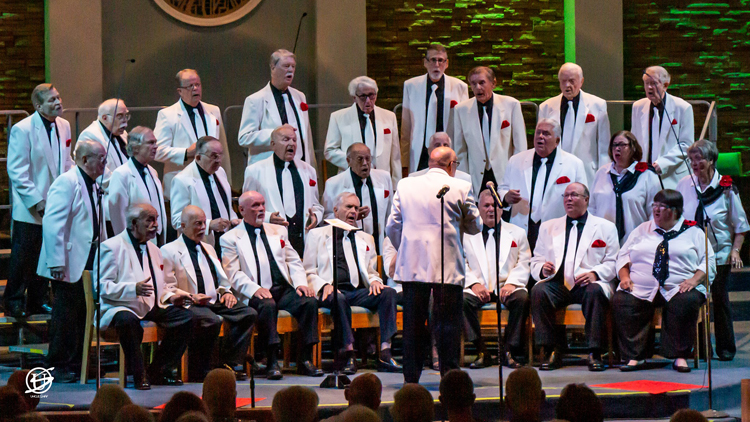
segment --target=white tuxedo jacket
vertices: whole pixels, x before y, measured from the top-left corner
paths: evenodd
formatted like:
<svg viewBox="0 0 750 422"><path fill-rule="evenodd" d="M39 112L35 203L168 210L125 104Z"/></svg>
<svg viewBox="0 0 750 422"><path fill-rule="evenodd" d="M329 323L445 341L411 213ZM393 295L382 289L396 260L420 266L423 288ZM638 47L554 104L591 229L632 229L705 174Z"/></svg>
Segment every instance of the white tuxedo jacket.
<svg viewBox="0 0 750 422"><path fill-rule="evenodd" d="M151 277L147 262L144 261L147 271L143 270L127 231L123 232L101 244L101 271L100 275L101 295L101 309L102 313L101 324L102 329L106 329L116 314L121 311L128 311L142 319L154 307L155 296L136 296L136 284ZM161 252L157 246L148 241L147 246L156 279L151 278L149 283L155 286L158 297L158 307L165 308L172 306L168 299L175 294L175 285L164 277L164 264ZM97 273L95 260L94 276Z"/></svg>
<svg viewBox="0 0 750 422"><path fill-rule="evenodd" d="M390 174L382 170L372 169L370 176L372 183L378 210L377 218L379 230L379 238L377 239L381 252L383 249L383 241L385 237L385 228L390 211L392 198L394 193L392 186L392 180ZM328 179L326 182L323 198L323 205L325 212L325 219L334 218L333 213L333 209L336 204L337 197L343 192L348 192L355 193L352 177L348 167L346 170ZM358 221L358 226L361 226L361 221ZM363 195L366 188L363 186Z"/></svg>
<svg viewBox="0 0 750 422"><path fill-rule="evenodd" d="M587 177L587 187L593 183L596 171L602 166L610 162L608 153L610 138L610 125L608 117L606 101L598 97L580 90L580 94L578 110L576 114L572 143L568 145L561 141L560 148L576 156L583 162ZM545 118L554 120L560 123L560 114L562 94L544 101L540 106L538 117L539 121Z"/></svg>
<svg viewBox="0 0 750 422"><path fill-rule="evenodd" d="M562 196L569 183L577 182L587 184L586 175L582 161L577 157L558 148L556 154L544 194L541 207L541 218L542 222L565 215ZM510 189L520 190L521 201L511 206L510 222L527 231L528 225L529 209L531 197L534 149L523 152L511 157L504 177L498 188L498 193L502 200Z"/></svg>
<svg viewBox="0 0 750 422"><path fill-rule="evenodd" d="M409 79L404 83L402 107L401 144L402 160L406 157L409 162L409 172L416 171L425 141L425 130L427 107L426 108L428 74ZM468 99L468 85L455 77L444 75L443 131L451 135L453 131L453 105L457 104ZM432 135L428 134L427 140Z"/></svg>
<svg viewBox="0 0 750 422"><path fill-rule="evenodd" d="M332 284L333 276L333 238L331 226L323 226L311 230L306 242L303 263L306 272L308 285L317 293L327 284ZM377 271L377 257L373 236L358 230L355 235L357 257L360 273L360 280L364 280L367 288L373 281L383 282ZM343 255L344 251L340 249L339 253Z"/></svg>
<svg viewBox="0 0 750 422"><path fill-rule="evenodd" d="M223 267L232 286L239 295L239 300L246 304L261 287L257 281L255 271L255 256L244 222L223 235L220 239ZM267 258L274 259L285 280L295 289L301 286L307 286L307 280L302 262L298 254L290 244L287 231L285 227L264 222L263 226L273 256Z"/></svg>
<svg viewBox="0 0 750 422"><path fill-rule="evenodd" d="M157 235L163 243L166 238L167 224L167 216L165 211L163 190L156 171L152 166L147 166L151 176L151 180L148 179L148 189L132 160L128 160L125 164L117 168L111 176L106 197L106 203L105 207L115 233L119 233L127 228L126 213L129 206L134 204L147 203L154 207L159 213L159 231ZM156 243L156 238L151 241Z"/></svg>
<svg viewBox="0 0 750 422"><path fill-rule="evenodd" d="M490 163L498 183L502 183L509 158L527 149L527 142L525 125L519 101L512 97L493 94L493 102L490 135L490 149L489 153ZM454 113L454 124L453 143L459 162L459 169L468 173L472 176L472 182L475 193L480 191L486 162L484 141L478 115L476 98L471 98L455 106Z"/></svg>
<svg viewBox="0 0 750 422"><path fill-rule="evenodd" d="M472 182L471 176L467 173L460 170L456 170L455 178L466 181L470 183ZM425 169L423 169L409 174L408 177L416 177L421 176L425 174L429 171L429 168Z"/></svg>
<svg viewBox="0 0 750 422"><path fill-rule="evenodd" d="M238 138L239 145L248 149L248 165L255 163L269 157L273 154L270 144L272 131L282 125L280 114L269 82L265 87L247 97L244 103ZM295 88L289 87L290 92L302 126L299 130L303 132L305 152L305 162L316 168L317 164L305 94ZM287 116L288 123L296 125L295 115ZM298 135L298 159L302 156Z"/></svg>
<svg viewBox="0 0 750 422"><path fill-rule="evenodd" d="M398 281L437 283L441 283L441 240L441 213L445 211L445 283L464 286L465 268L464 252L461 240L464 234L475 234L481 231L481 222L472 191L471 184L450 176L442 169L432 168L424 176L403 179L398 187L393 199L392 210L385 231L398 252L396 260L394 279ZM435 196L445 184L451 188L445 195L445 209L441 208L441 201Z"/></svg>
<svg viewBox="0 0 750 422"><path fill-rule="evenodd" d="M243 192L256 191L262 194L266 201L266 208L265 221L269 221L272 213L279 212L280 217L286 219L281 194L276 177L276 172L272 156L246 167L245 174ZM310 217L309 209L313 207L313 212L317 219L318 223L322 222L323 214L323 207L319 202L319 192L317 186L317 173L313 167L298 159L294 161L304 188L303 210L297 210L297 212L304 212L303 221L305 225Z"/></svg>
<svg viewBox="0 0 750 422"><path fill-rule="evenodd" d="M671 118L671 121L664 121L658 135L654 134L652 139L653 147L652 159L658 163L663 172L661 178L665 188L674 190L681 178L687 175L688 170L683 161L683 157L679 146L687 155L687 149L695 142L693 107L681 98L673 96L667 93L665 97L665 107L664 120ZM636 137L643 150L643 161L648 161L649 127L649 109L653 106L648 98L643 98L633 103L631 123L631 131ZM658 120L658 112L655 112L655 120ZM676 139L675 132L680 140Z"/></svg>
<svg viewBox="0 0 750 422"><path fill-rule="evenodd" d="M41 276L52 279L50 268L65 266L65 276L63 281L74 283L80 279L88 259L94 231L92 207L84 180L78 167L75 166L55 180L49 190L47 206L43 220L43 241L37 269L37 273ZM106 230L100 229L102 240L106 239ZM103 228L102 219L98 219ZM96 195L94 191L93 196L96 202ZM97 209L96 203L93 209Z"/></svg>
<svg viewBox="0 0 750 422"><path fill-rule="evenodd" d="M173 241L162 246L160 250L162 254L164 263L164 277L168 285L175 286L175 292L186 294L198 294L198 289L196 272L189 251L182 235ZM200 242L208 255L207 259L214 265L219 286L216 290L219 296L226 292L231 290L231 286L213 246L204 242ZM213 297L210 303L214 303L217 297Z"/></svg>
<svg viewBox="0 0 750 422"><path fill-rule="evenodd" d="M164 177L163 181L165 198L169 200L171 196L170 191L172 178L188 164L184 160L186 151L197 139L191 123L191 119L183 105L182 101L178 100L175 104L159 111L154 131L158 146L155 160L164 163ZM221 166L226 174L231 174L230 155L220 109L216 106L201 101L207 130L206 135L214 137L221 142L224 153Z"/></svg>
<svg viewBox="0 0 750 422"><path fill-rule="evenodd" d="M172 181L171 220L172 225L178 232L180 231L182 210L188 205L194 205L200 207L206 215L206 236L205 240L207 243L214 244L214 235L209 226L211 222L211 210L210 201L195 161L193 161L176 175ZM232 195L231 188L223 168L219 168L215 173L224 189L229 203L228 216L230 220L237 219L237 215L234 211L232 204ZM214 198L218 202L223 201L220 195Z"/></svg>
<svg viewBox="0 0 750 422"><path fill-rule="evenodd" d="M33 224L42 224L42 218L37 212L35 207L38 202L47 200L48 191L54 180L75 165L71 157L71 135L69 123L61 117L57 117L55 121L56 130L58 134L57 139L51 144L40 115L36 112L12 126L8 142L7 170L10 181L12 196L12 220Z"/></svg>
<svg viewBox="0 0 750 422"><path fill-rule="evenodd" d="M98 120L94 120L78 137L78 141L83 140L92 140L99 143L108 151L106 168L112 173L119 167L128 162L128 156L122 153L116 139L112 146L108 149L109 137L105 132L101 124ZM127 146L127 131L123 131L121 136ZM120 233L116 229L115 233Z"/></svg>
<svg viewBox="0 0 750 422"><path fill-rule="evenodd" d="M402 176L401 156L396 115L391 111L375 106L375 129L376 151L372 151L374 168L386 171L392 175L393 183L395 187ZM346 160L346 151L351 144L364 141L360 127L357 105L354 104L350 107L336 111L331 114L326 139L324 152L326 160L338 167L340 172L348 167Z"/></svg>
<svg viewBox="0 0 750 422"><path fill-rule="evenodd" d="M619 241L616 226L607 220L595 216L589 213L581 235L574 261L574 277L593 271L598 274L599 279L596 283L600 285L607 298L611 298L612 292L611 280L615 279L617 275L615 267L619 250ZM551 262L555 264L555 270L559 269L563 263L565 246L566 224L566 215L542 223L539 231L539 235L530 265L531 275L536 281L545 282L552 279L554 275L544 278L541 274L541 270L545 262ZM566 284L575 285L575 280L566 280Z"/></svg>
<svg viewBox="0 0 750 422"><path fill-rule="evenodd" d="M524 230L512 224L503 222L501 226L499 256L499 278L502 284L508 283L525 290L529 279L531 253L526 234ZM487 254L487 249L481 232L474 235L465 235L463 240L466 263L466 275L465 292L475 295L470 286L478 283L483 285L490 291L494 292L496 288L496 278L491 276L495 271L494 267L495 263Z"/></svg>

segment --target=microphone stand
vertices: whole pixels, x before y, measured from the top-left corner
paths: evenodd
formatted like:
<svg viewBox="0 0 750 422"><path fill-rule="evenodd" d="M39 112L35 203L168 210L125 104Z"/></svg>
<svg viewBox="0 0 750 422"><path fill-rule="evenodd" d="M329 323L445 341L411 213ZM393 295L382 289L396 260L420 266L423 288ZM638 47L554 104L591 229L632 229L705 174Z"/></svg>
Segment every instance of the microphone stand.
<svg viewBox="0 0 750 422"><path fill-rule="evenodd" d="M250 376L250 380L249 384L251 397L251 408L256 408L255 397L255 372L254 368L255 362L254 356L251 357L249 362Z"/></svg>
<svg viewBox="0 0 750 422"><path fill-rule="evenodd" d="M333 293L331 314L333 321L332 338L331 342L334 355L333 373L326 376L319 388L332 388L345 389L351 382L347 375L339 373L339 363L337 357L342 345L340 343L339 338L341 334L341 328L339 325L340 318L338 304L338 269L336 265L339 253L336 240L341 228L331 225L332 231L332 257L334 265L332 266L333 274Z"/></svg>
<svg viewBox="0 0 750 422"><path fill-rule="evenodd" d="M307 12L304 12L301 17L298 24L298 29L296 34L295 41L293 49L293 55L296 51L296 48L298 40L301 27L302 20L307 16Z"/></svg>
<svg viewBox="0 0 750 422"><path fill-rule="evenodd" d="M499 272L499 259L498 259L500 244L501 231L497 228L499 221L498 215L499 205L499 198L494 186L488 184L493 197L495 238L495 256L493 257L495 264L495 277L496 287L495 287L497 299L496 310L498 322L498 369L499 391L500 417L504 416L503 361L505 350L504 339L502 335L501 320L501 298Z"/></svg>
<svg viewBox="0 0 750 422"><path fill-rule="evenodd" d="M445 289L445 245L444 241L445 235L445 228L444 224L445 218L445 200L444 198L445 194L440 195L441 211L441 231L440 235L441 257L441 290L440 301L438 304L441 323L444 323L443 318L444 306L443 308ZM438 337L438 344L443 347L438 347L438 359L440 371L442 376L444 365L443 359L444 339Z"/></svg>
<svg viewBox="0 0 750 422"><path fill-rule="evenodd" d="M708 409L701 413L707 418L715 419L728 417L727 413L714 410L713 405L712 361L712 348L711 339L710 316L711 294L708 245L709 245L708 232L709 228L713 231L708 213L699 190L700 186L694 173L691 166L687 162L687 156L681 144L677 133L675 129L665 103L664 106L664 112L669 122L670 128L675 138L681 154L682 162L687 168L696 193L697 199L703 211L704 223L705 258L706 272L705 284L706 292L706 303L703 309L703 316L705 339L705 349L708 374ZM667 97L656 87L657 93L660 98L664 97L663 103ZM654 80L653 76L644 71L645 75Z"/></svg>

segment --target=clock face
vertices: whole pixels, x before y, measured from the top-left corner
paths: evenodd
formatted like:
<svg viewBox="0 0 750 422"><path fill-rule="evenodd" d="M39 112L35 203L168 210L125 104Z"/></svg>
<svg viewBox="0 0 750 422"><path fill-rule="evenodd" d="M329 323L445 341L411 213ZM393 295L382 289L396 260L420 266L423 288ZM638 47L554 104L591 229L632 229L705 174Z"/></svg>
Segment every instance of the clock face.
<svg viewBox="0 0 750 422"><path fill-rule="evenodd" d="M217 26L227 24L235 21L245 16L249 13L259 4L261 0L153 0L160 8L173 17L181 21L192 25L201 26Z"/></svg>

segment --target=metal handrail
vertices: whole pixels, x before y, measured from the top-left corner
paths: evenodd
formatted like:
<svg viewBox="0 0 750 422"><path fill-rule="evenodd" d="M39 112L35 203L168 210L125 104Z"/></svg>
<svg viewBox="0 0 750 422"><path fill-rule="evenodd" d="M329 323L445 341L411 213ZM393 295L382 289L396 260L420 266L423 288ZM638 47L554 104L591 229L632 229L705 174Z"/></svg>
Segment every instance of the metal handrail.
<svg viewBox="0 0 750 422"><path fill-rule="evenodd" d="M708 121L708 128L709 140L715 143L717 142L718 134L717 125L718 127L718 118L716 108L711 106L711 103L705 100L685 100L690 104L694 106L698 105L700 106L704 106L708 109L708 113L704 122L703 128ZM607 105L613 104L614 105L633 105L638 100L606 100Z"/></svg>
<svg viewBox="0 0 750 422"><path fill-rule="evenodd" d="M529 101L521 101L520 103L522 107L530 107L534 109L535 118L538 119L539 105L533 102ZM402 109L403 107L402 103L398 103L393 109L394 114L398 114L399 109Z"/></svg>
<svg viewBox="0 0 750 422"><path fill-rule="evenodd" d="M64 109L62 113L75 113L74 117L75 135L76 140L80 134L79 127L79 118L81 113L87 113L91 112L98 113L98 108L74 108ZM128 107L128 112L153 111L158 111L168 106L143 106L141 107Z"/></svg>
<svg viewBox="0 0 750 422"><path fill-rule="evenodd" d="M8 140L10 137L11 129L13 125L12 120L13 116L22 116L27 117L31 114L24 110L0 110L0 116L5 115L7 116L7 128ZM0 205L0 210L12 208L12 195L10 192L10 185L8 186L9 198L9 204L5 205ZM7 154L6 157L0 157L0 162L7 162Z"/></svg>

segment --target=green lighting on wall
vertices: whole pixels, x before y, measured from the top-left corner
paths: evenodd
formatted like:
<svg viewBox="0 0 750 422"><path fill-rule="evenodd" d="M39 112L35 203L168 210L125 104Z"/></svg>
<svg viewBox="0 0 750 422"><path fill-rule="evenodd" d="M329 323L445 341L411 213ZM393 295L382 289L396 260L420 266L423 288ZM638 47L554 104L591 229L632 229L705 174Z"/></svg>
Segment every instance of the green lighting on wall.
<svg viewBox="0 0 750 422"><path fill-rule="evenodd" d="M575 63L576 59L576 52L575 21L575 0L564 0L564 47L565 61Z"/></svg>

